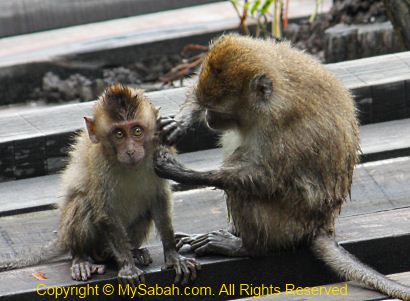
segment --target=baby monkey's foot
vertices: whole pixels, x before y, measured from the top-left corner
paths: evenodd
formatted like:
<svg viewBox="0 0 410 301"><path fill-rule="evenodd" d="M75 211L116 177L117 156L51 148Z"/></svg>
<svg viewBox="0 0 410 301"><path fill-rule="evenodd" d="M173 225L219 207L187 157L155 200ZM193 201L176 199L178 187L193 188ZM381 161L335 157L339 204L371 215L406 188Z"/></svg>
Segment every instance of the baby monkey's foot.
<svg viewBox="0 0 410 301"><path fill-rule="evenodd" d="M179 254L175 251L165 254L165 266L162 268L165 269L173 268L177 274L175 278L174 283L179 283L184 284L188 283L189 280L194 281L197 277L197 270L200 270L200 264L193 258L187 258Z"/></svg>
<svg viewBox="0 0 410 301"><path fill-rule="evenodd" d="M153 262L153 261L148 249L146 248L139 248L133 250L133 256L135 260L136 264L141 264L139 265L147 266Z"/></svg>
<svg viewBox="0 0 410 301"><path fill-rule="evenodd" d="M82 281L86 281L91 278L91 275L96 273L99 274L104 274L105 272L106 266L102 264L94 264L91 260L87 260L79 258L75 258L72 263L71 270L71 276L73 280Z"/></svg>
<svg viewBox="0 0 410 301"><path fill-rule="evenodd" d="M121 285L124 286L130 285L135 288L137 285L141 283L145 283L144 272L138 268L134 265L124 265L119 271L118 276L118 280Z"/></svg>

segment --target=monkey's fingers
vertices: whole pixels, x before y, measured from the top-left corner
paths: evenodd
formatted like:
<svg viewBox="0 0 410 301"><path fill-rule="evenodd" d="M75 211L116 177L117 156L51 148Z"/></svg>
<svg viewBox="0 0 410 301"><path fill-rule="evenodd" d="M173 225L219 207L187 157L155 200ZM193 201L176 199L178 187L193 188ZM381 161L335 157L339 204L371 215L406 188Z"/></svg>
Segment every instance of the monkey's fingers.
<svg viewBox="0 0 410 301"><path fill-rule="evenodd" d="M185 244L192 244L190 243L194 240L190 237L186 237L181 239L177 242L176 247L177 251L178 250L182 248Z"/></svg>
<svg viewBox="0 0 410 301"><path fill-rule="evenodd" d="M86 281L91 278L91 264L87 261L83 262L82 262L74 264L71 267L71 275L74 280L81 281Z"/></svg>
<svg viewBox="0 0 410 301"><path fill-rule="evenodd" d="M191 235L186 233L180 232L176 232L174 235L175 240L180 240L181 238L190 237Z"/></svg>
<svg viewBox="0 0 410 301"><path fill-rule="evenodd" d="M159 128L162 129L167 125L171 123L176 123L176 122L173 118L169 117L161 117L158 121Z"/></svg>
<svg viewBox="0 0 410 301"><path fill-rule="evenodd" d="M73 264L71 267L71 275L73 280L75 280L80 281L81 279L80 267L79 264Z"/></svg>
<svg viewBox="0 0 410 301"><path fill-rule="evenodd" d="M105 265L101 265L93 264L91 266L91 274L96 274L94 273L101 275L105 273L106 266Z"/></svg>
<svg viewBox="0 0 410 301"><path fill-rule="evenodd" d="M92 277L91 276L90 264L87 262L84 262L80 263L80 269L83 282L84 281L85 281Z"/></svg>
<svg viewBox="0 0 410 301"><path fill-rule="evenodd" d="M209 243L211 239L208 237L206 236L200 239L198 239L191 243L192 248L194 251L199 248Z"/></svg>
<svg viewBox="0 0 410 301"><path fill-rule="evenodd" d="M192 259L187 259L187 265L190 270L191 274L191 281L194 281L197 277L197 270L200 270L201 268L200 264L194 260Z"/></svg>
<svg viewBox="0 0 410 301"><path fill-rule="evenodd" d="M199 247L195 249L194 250L195 254L201 256L209 254L213 254L217 253L217 249L215 245L211 243L208 242Z"/></svg>
<svg viewBox="0 0 410 301"><path fill-rule="evenodd" d="M179 264L181 268L183 275L182 281L181 283L182 285L187 284L191 276L191 271L188 267L188 265L186 261L186 259L180 259L180 263Z"/></svg>
<svg viewBox="0 0 410 301"><path fill-rule="evenodd" d="M174 144L180 139L182 135L182 131L180 131L177 127L175 130L166 137L166 142L170 145Z"/></svg>
<svg viewBox="0 0 410 301"><path fill-rule="evenodd" d="M176 277L175 278L174 283L180 283L182 276L182 272L181 265L179 264L175 264L174 267L176 273Z"/></svg>

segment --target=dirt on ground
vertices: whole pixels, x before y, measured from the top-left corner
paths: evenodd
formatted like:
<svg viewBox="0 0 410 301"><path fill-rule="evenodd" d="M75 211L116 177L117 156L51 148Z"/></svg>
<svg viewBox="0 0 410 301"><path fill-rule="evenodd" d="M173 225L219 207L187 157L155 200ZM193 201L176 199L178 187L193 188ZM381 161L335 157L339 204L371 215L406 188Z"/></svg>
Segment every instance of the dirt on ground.
<svg viewBox="0 0 410 301"><path fill-rule="evenodd" d="M384 7L382 0L335 0L333 6L328 14L320 15L312 24L307 20L303 20L298 23L292 23L285 29L284 34L286 39L291 41L297 48L302 49L316 56L322 61L324 60L324 56L323 52L325 40L324 35L325 30L337 24L343 23L348 25L353 24L365 24L388 21L387 20Z"/></svg>

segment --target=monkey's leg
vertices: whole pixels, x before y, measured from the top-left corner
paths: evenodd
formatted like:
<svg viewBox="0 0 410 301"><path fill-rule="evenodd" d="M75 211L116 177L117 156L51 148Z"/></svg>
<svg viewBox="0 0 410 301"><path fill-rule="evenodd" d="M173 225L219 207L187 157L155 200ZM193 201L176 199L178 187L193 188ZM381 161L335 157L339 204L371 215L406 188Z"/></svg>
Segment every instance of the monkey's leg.
<svg viewBox="0 0 410 301"><path fill-rule="evenodd" d="M101 275L105 273L106 266L102 264L94 264L91 259L86 259L85 257L76 255L73 258L71 269L71 276L74 280L81 281L85 281L91 278L91 275L96 273Z"/></svg>
<svg viewBox="0 0 410 301"><path fill-rule="evenodd" d="M141 244L143 243L147 236L150 228L152 224L152 219L150 215L146 217L141 217L130 226L128 231L134 248L132 249L134 260L135 258L136 264L147 266L152 263L152 259L149 252L148 248L140 248Z"/></svg>
<svg viewBox="0 0 410 301"><path fill-rule="evenodd" d="M129 284L134 287L138 284L145 282L143 271L136 267L132 253L132 248L128 239L128 235L119 218L112 216L105 216L104 221L102 225L107 243L120 269L118 275L119 282L123 285Z"/></svg>
<svg viewBox="0 0 410 301"><path fill-rule="evenodd" d="M195 259L187 258L177 253L174 237L174 231L173 231L171 215L169 205L169 192L164 191L163 194L158 197L157 203L153 207L153 216L156 227L161 237L164 253L165 268L174 268L175 272L176 272L175 283L181 282L183 284L187 283L189 279L194 280L197 276L197 270L201 268Z"/></svg>
<svg viewBox="0 0 410 301"><path fill-rule="evenodd" d="M208 233L200 235L196 234L192 235L182 234L177 234L175 235L177 242L177 249L179 249L185 244L189 244L194 252L199 255L206 255L215 254L227 256L234 257L248 256L249 254L243 245L242 239L236 236L230 232L222 229L221 230L215 231Z"/></svg>

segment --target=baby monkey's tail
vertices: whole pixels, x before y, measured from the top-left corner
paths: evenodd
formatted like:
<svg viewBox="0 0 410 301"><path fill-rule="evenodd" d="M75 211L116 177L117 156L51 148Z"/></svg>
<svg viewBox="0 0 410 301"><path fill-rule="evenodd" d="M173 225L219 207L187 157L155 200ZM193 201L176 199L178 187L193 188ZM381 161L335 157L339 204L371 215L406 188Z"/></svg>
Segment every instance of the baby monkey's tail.
<svg viewBox="0 0 410 301"><path fill-rule="evenodd" d="M0 272L6 271L39 264L56 257L64 253L64 251L61 247L59 242L57 238L56 239L47 244L43 246L38 250L34 251L23 252L16 257L11 259L4 260L0 260Z"/></svg>

